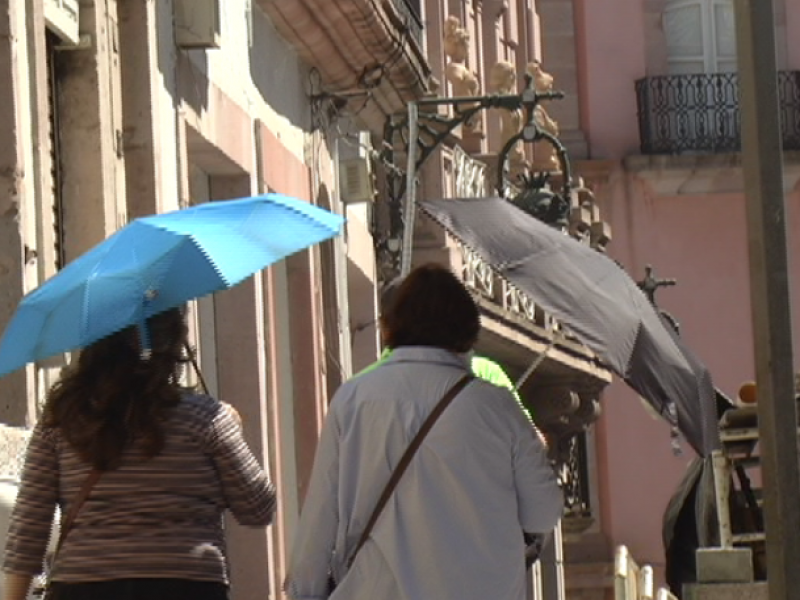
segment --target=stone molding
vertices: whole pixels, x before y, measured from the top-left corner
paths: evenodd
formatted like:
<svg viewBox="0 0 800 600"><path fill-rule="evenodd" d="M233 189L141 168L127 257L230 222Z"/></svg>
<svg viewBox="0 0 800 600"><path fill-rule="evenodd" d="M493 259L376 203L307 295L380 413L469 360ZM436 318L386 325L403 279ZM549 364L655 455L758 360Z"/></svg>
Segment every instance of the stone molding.
<svg viewBox="0 0 800 600"><path fill-rule="evenodd" d="M675 155L631 155L622 160L622 168L627 173L633 174L647 182L654 192L663 196L744 193L742 158L740 152L719 154ZM800 151L784 152L784 191L789 193L800 189Z"/></svg>

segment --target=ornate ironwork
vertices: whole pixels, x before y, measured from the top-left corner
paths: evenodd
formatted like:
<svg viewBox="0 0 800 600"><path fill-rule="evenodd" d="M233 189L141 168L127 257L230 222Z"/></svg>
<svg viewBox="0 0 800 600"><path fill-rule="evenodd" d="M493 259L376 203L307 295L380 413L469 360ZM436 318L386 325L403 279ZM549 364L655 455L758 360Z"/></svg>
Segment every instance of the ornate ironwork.
<svg viewBox="0 0 800 600"><path fill-rule="evenodd" d="M474 198L486 196L486 165L482 162L474 159L459 146L453 147L453 168L455 179L456 196L460 198Z"/></svg>
<svg viewBox="0 0 800 600"><path fill-rule="evenodd" d="M538 141L547 141L555 150L563 176L562 189L562 195L565 199L570 197L572 183L571 172L571 166L566 148L557 137L538 125L536 118L536 109L541 101L553 98L562 99L564 96L562 92L542 93L536 92L533 87L533 79L529 73L525 75L526 88L521 95L521 106L524 110L526 115L526 123L518 133L507 140L498 157L497 181L496 186L499 195L507 197L506 183L508 179L507 166L507 156L516 143L520 141L530 143Z"/></svg>
<svg viewBox="0 0 800 600"><path fill-rule="evenodd" d="M570 209L569 201L549 188L548 183L550 173L545 172L532 175L522 175L521 180L521 190L510 200L516 205L536 218L558 229L565 229L568 225L568 217Z"/></svg>
<svg viewBox="0 0 800 600"><path fill-rule="evenodd" d="M419 112L412 129L408 114L393 115L387 119L384 129L384 142L380 160L385 164L397 164L407 156L413 145L413 168L415 174L441 143L449 137L457 127L468 122L481 111L489 109L523 110L526 116L525 125L517 135L509 139L498 156L496 191L505 198L507 191L507 155L514 144L520 141L527 143L545 141L553 146L559 159L562 175L561 197L569 199L571 190L571 169L566 149L556 137L543 129L536 123L535 110L541 101L564 98L562 92L535 92L531 76L526 75L526 88L520 95L494 95L477 97L427 98L414 103ZM407 179L397 172L390 169L386 174L386 189L389 229L376 237L376 250L381 280L388 281L400 274L405 223L403 200L407 190ZM430 110L440 106L453 107L453 115L444 115Z"/></svg>
<svg viewBox="0 0 800 600"><path fill-rule="evenodd" d="M671 154L689 152L708 152L715 153L740 151L741 135L738 73L714 73L647 77L636 81L636 86L641 150L642 154ZM800 71L780 71L778 75L779 108L782 120L783 146L785 150L800 150Z"/></svg>
<svg viewBox="0 0 800 600"><path fill-rule="evenodd" d="M559 460L557 465L558 473L565 499L565 515L567 519L573 518L584 519L591 517L591 502L589 486L589 476L586 433L582 432L559 440Z"/></svg>
<svg viewBox="0 0 800 600"><path fill-rule="evenodd" d="M491 267L482 260L479 255L475 253L462 244L460 245L462 257L462 279L465 285L470 288L489 298L494 298L494 286L495 274Z"/></svg>
<svg viewBox="0 0 800 600"><path fill-rule="evenodd" d="M645 267L645 275L644 279L636 283L645 294L650 302L654 305L656 305L655 295L656 291L662 287L670 287L677 284L677 280L673 278L665 279L659 279L654 276L654 272L652 266L648 264Z"/></svg>
<svg viewBox="0 0 800 600"><path fill-rule="evenodd" d="M680 332L680 325L677 319L670 313L660 308L656 301L655 295L658 290L663 287L670 287L677 284L677 280L673 278L661 279L655 277L653 269L651 265L645 265L645 275L643 279L637 282L638 287L644 292L650 302L662 316L673 328L678 335Z"/></svg>
<svg viewBox="0 0 800 600"><path fill-rule="evenodd" d="M536 312L536 305L530 297L507 282L504 279L502 283L503 297L503 308L509 312L519 315L530 321L546 328L550 330L551 319L545 313L540 323L537 323Z"/></svg>

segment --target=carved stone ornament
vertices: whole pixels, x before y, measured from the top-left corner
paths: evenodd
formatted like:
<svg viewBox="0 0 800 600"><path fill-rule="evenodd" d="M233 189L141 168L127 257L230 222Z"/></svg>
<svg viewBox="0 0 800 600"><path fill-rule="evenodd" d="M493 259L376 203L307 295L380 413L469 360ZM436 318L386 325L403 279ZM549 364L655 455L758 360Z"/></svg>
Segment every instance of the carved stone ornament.
<svg viewBox="0 0 800 600"><path fill-rule="evenodd" d="M476 198L485 196L487 192L486 177L486 164L473 158L459 146L453 147L453 170L455 178L455 196L458 198Z"/></svg>
<svg viewBox="0 0 800 600"><path fill-rule="evenodd" d="M502 61L495 64L490 71L491 92L500 95L514 95L518 93L517 86L517 78L514 65L506 61ZM513 110L497 109L493 112L498 113L501 123L501 133L502 145L504 146L510 138L517 135L522 130L524 123L523 111L519 109ZM518 140L510 149L507 155L512 179L525 172L528 166L525 157L522 142Z"/></svg>
<svg viewBox="0 0 800 600"><path fill-rule="evenodd" d="M477 76L465 65L469 52L469 32L461 26L460 20L454 16L449 16L445 22L444 51L449 60L445 68L445 78L451 83L453 97L470 97L480 95L480 86ZM465 123L465 128L475 133L479 127L480 121L477 117ZM460 106L462 110L472 107L468 103Z"/></svg>

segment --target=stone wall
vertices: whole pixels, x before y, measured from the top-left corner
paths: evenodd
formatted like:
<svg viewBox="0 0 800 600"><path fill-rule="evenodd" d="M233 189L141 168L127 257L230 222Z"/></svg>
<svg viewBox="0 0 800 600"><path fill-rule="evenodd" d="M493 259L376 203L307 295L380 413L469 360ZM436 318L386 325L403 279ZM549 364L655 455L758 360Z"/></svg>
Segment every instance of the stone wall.
<svg viewBox="0 0 800 600"><path fill-rule="evenodd" d="M9 479L18 480L21 474L24 461L24 457L30 435L30 430L22 427L14 427L3 424L0 424L0 480Z"/></svg>

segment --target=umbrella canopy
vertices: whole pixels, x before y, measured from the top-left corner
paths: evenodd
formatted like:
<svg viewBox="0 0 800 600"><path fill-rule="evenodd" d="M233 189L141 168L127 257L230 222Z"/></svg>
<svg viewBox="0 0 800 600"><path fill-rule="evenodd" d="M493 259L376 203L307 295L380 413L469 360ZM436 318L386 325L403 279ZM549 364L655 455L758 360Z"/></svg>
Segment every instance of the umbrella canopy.
<svg viewBox="0 0 800 600"><path fill-rule="evenodd" d="M547 311L560 320L611 369L621 377L671 423L679 428L687 440L700 454L705 455L718 446L719 442L713 386L708 371L665 323L635 282L611 259L534 218L500 197L457 200L440 200L420 203L423 210L484 259L496 272L533 299Z"/></svg>
<svg viewBox="0 0 800 600"><path fill-rule="evenodd" d="M0 340L0 376L31 362L82 347L129 326L143 323L148 317L191 300L235 285L254 273L293 253L338 234L344 218L305 202L278 194L269 194L257 197L208 203L177 211L136 219L71 263L23 298Z"/></svg>

